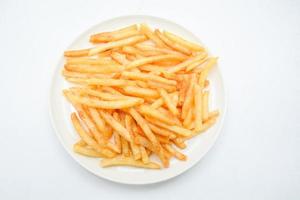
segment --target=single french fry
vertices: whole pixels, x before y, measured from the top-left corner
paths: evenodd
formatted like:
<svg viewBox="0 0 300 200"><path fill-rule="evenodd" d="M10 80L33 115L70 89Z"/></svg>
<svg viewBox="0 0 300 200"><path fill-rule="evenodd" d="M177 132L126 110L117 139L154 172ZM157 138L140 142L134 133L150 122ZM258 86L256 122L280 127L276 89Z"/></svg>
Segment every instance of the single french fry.
<svg viewBox="0 0 300 200"><path fill-rule="evenodd" d="M201 60L205 57L206 57L206 54L202 53L203 54L197 54L196 56L192 57L191 57L188 59L182 62L177 65L173 66L173 67L168 69L167 71L170 73L175 73L185 69L192 64Z"/></svg>
<svg viewBox="0 0 300 200"><path fill-rule="evenodd" d="M203 91L202 100L202 121L204 121L208 119L208 109L209 111L208 104L209 93L210 92L206 91L204 93Z"/></svg>
<svg viewBox="0 0 300 200"><path fill-rule="evenodd" d="M166 48L154 47L156 46L141 44L139 43L135 45L136 47L142 51L151 51L158 52L162 54L171 54L183 56L187 58L187 56L186 55L181 53L177 51L176 51Z"/></svg>
<svg viewBox="0 0 300 200"><path fill-rule="evenodd" d="M170 95L173 103L176 108L177 108L179 101L179 92L177 91L172 94L174 95Z"/></svg>
<svg viewBox="0 0 300 200"><path fill-rule="evenodd" d="M105 32L93 35L90 38L90 42L95 43L99 43L115 41L128 38L129 37L135 36L140 34L140 33L137 29L133 29L129 30L130 29L126 30L119 30L111 32Z"/></svg>
<svg viewBox="0 0 300 200"><path fill-rule="evenodd" d="M200 70L201 66L207 59L207 53L204 53L204 55L202 59L191 64L187 66L185 70L186 72L190 72L191 71L195 73L196 69L198 70L196 71ZM192 71L193 70L195 71Z"/></svg>
<svg viewBox="0 0 300 200"><path fill-rule="evenodd" d="M108 74L122 71L124 67L121 65L116 64L102 65L93 65L75 64L67 64L64 66L66 70L75 72L86 73L97 73Z"/></svg>
<svg viewBox="0 0 300 200"><path fill-rule="evenodd" d="M130 26L119 29L114 31L108 32L104 32L91 35L90 40L95 37L101 36L105 35L103 36L110 35L116 33L120 33L133 31L137 31L138 29L137 25L135 23L134 25L130 25Z"/></svg>
<svg viewBox="0 0 300 200"><path fill-rule="evenodd" d="M163 89L159 89L159 92L165 103L168 108L172 114L176 116L180 114L179 113L176 107L173 103L168 93Z"/></svg>
<svg viewBox="0 0 300 200"><path fill-rule="evenodd" d="M113 131L114 139L115 144L118 150L116 151L119 153L123 152L122 151L122 149L121 136L117 133L115 132L117 131Z"/></svg>
<svg viewBox="0 0 300 200"><path fill-rule="evenodd" d="M80 58L67 58L66 61L67 64L72 64L77 65L75 64L88 65L105 65L114 64L114 62L110 57L96 58L78 57Z"/></svg>
<svg viewBox="0 0 300 200"><path fill-rule="evenodd" d="M106 109L118 109L127 108L139 105L143 103L143 99L137 98L133 98L121 100L109 101L103 101L96 98L79 96L73 94L69 91L66 91L65 89L64 94L68 100L81 104L92 107Z"/></svg>
<svg viewBox="0 0 300 200"><path fill-rule="evenodd" d="M157 135L159 135L171 138L175 138L177 136L174 133L168 130L157 126L153 124L149 123L149 126L152 131Z"/></svg>
<svg viewBox="0 0 300 200"><path fill-rule="evenodd" d="M129 157L121 157L119 156L114 158L108 159L102 159L101 164L102 167L122 166L127 166L143 168L152 169L159 169L161 168L159 164L153 162L149 162L146 164L139 160L134 160L133 158Z"/></svg>
<svg viewBox="0 0 300 200"><path fill-rule="evenodd" d="M203 66L203 71L200 73L199 84L201 88L204 88L205 81L209 72L214 65L216 64L217 60L217 58L209 58L205 64L205 66Z"/></svg>
<svg viewBox="0 0 300 200"><path fill-rule="evenodd" d="M95 55L101 52L114 48L121 47L126 45L130 45L143 41L147 40L146 39L146 37L142 35L138 35L134 36L119 40L106 43L100 45L96 47L90 49L88 53L89 56Z"/></svg>
<svg viewBox="0 0 300 200"><path fill-rule="evenodd" d="M193 51L205 51L205 48L195 43L191 42L188 41L179 36L176 35L170 32L166 31L163 32L165 36L174 42L179 44L187 48L192 50Z"/></svg>
<svg viewBox="0 0 300 200"><path fill-rule="evenodd" d="M166 70L166 69L165 67L152 64L145 64L147 65L143 65L138 67L139 69L148 73L151 72L157 72L155 73L159 72L162 72Z"/></svg>
<svg viewBox="0 0 300 200"><path fill-rule="evenodd" d="M169 85L160 83L159 82L151 81L147 81L147 84L149 88L153 89L157 89L161 88L167 91L168 92L175 92L177 90L176 86Z"/></svg>
<svg viewBox="0 0 300 200"><path fill-rule="evenodd" d="M136 80L150 81L154 81L165 84L169 85L173 85L176 86L177 84L177 82L173 80L171 80L155 75L144 73L138 72L140 73L124 71L122 74L122 77L131 79Z"/></svg>
<svg viewBox="0 0 300 200"><path fill-rule="evenodd" d="M123 91L128 95L130 95L136 97L144 97L155 98L159 97L159 93L155 90L146 88L143 88L135 86L125 86L124 88L123 86Z"/></svg>
<svg viewBox="0 0 300 200"><path fill-rule="evenodd" d="M158 126L166 129L181 136L187 137L193 135L193 131L191 131L187 129L180 126L172 125L168 125L161 122L159 120L147 117L146 116L146 120Z"/></svg>
<svg viewBox="0 0 300 200"><path fill-rule="evenodd" d="M145 164L149 163L149 158L146 150L144 146L139 146L139 147L141 154L142 162Z"/></svg>
<svg viewBox="0 0 300 200"><path fill-rule="evenodd" d="M101 87L101 90L105 92L108 92L112 94L120 96L124 96L122 93L115 89L111 87L108 87L105 86Z"/></svg>
<svg viewBox="0 0 300 200"><path fill-rule="evenodd" d="M200 131L202 128L202 118L203 120L202 111L202 90L198 84L195 84L194 89L194 96L195 112L195 131Z"/></svg>
<svg viewBox="0 0 300 200"><path fill-rule="evenodd" d="M177 43L175 43L168 38L164 35L157 29L155 31L155 35L161 40L169 47L179 52L183 53L187 55L190 55L192 52L187 48Z"/></svg>
<svg viewBox="0 0 300 200"><path fill-rule="evenodd" d="M142 65L148 64L159 61L168 60L179 60L181 61L185 59L186 58L178 55L174 55L170 54L172 55L160 55L148 57L144 57L133 61L124 67L128 70L131 69L138 67Z"/></svg>
<svg viewBox="0 0 300 200"><path fill-rule="evenodd" d="M121 139L122 151L122 155L125 155L123 156L129 157L130 155L129 149L129 145L127 141L122 136Z"/></svg>
<svg viewBox="0 0 300 200"><path fill-rule="evenodd" d="M171 60L159 61L152 63L155 65L162 66L160 67L170 68L174 66L179 64L180 63L185 60L185 59L183 60Z"/></svg>
<svg viewBox="0 0 300 200"><path fill-rule="evenodd" d="M67 57L79 57L88 56L88 54L90 50L91 49L83 49L79 50L69 50L64 52L64 56Z"/></svg>
<svg viewBox="0 0 300 200"><path fill-rule="evenodd" d="M139 148L134 142L130 142L130 146L132 151L133 156L135 160L139 160L141 157L140 149ZM128 130L132 137L133 139L134 137L134 133L132 131L132 126L133 120L131 116L126 114L125 119L125 126L127 130Z"/></svg>
<svg viewBox="0 0 300 200"><path fill-rule="evenodd" d="M180 81L179 92L179 105L182 106L185 100L186 95L189 85L189 83L188 83L191 77L191 75L184 75L183 77L182 75L182 80Z"/></svg>
<svg viewBox="0 0 300 200"><path fill-rule="evenodd" d="M167 144L162 145L164 146L167 151L168 151L178 159L181 160L185 160L187 159L185 155L174 149L171 145Z"/></svg>
<svg viewBox="0 0 300 200"><path fill-rule="evenodd" d="M113 73L111 74L92 73L84 73L69 71L65 69L62 70L62 75L67 78L114 78L114 76L117 75Z"/></svg>
<svg viewBox="0 0 300 200"><path fill-rule="evenodd" d="M114 157L115 155L115 153L108 149L104 148L103 148L87 133L81 125L80 122L75 113L72 113L71 116L71 118L73 125L75 128L77 132L83 141L93 148L96 151L106 156L107 157Z"/></svg>
<svg viewBox="0 0 300 200"><path fill-rule="evenodd" d="M117 62L122 65L126 65L130 63L130 61L125 57L127 56L118 52L112 52L111 57Z"/></svg>
<svg viewBox="0 0 300 200"><path fill-rule="evenodd" d="M190 108L187 113L186 117L184 118L183 125L185 128L189 128L193 120L193 109Z"/></svg>
<svg viewBox="0 0 300 200"><path fill-rule="evenodd" d="M92 157L102 158L107 157L101 153L96 151L92 149L90 149L77 143L73 145L73 151L77 153L85 156Z"/></svg>
<svg viewBox="0 0 300 200"><path fill-rule="evenodd" d="M215 118L212 118L203 123L201 130L197 131L194 131L193 134L192 134L188 136L187 135L185 139L189 139L198 135L201 133L205 132L205 131L215 124L217 117L213 117Z"/></svg>
<svg viewBox="0 0 300 200"><path fill-rule="evenodd" d="M139 108L139 113L140 111L143 115L151 117L159 120L169 125L173 125L176 123L171 119L169 118L165 115L157 110L152 108L149 106L141 105Z"/></svg>
<svg viewBox="0 0 300 200"><path fill-rule="evenodd" d="M182 114L181 118L184 119L187 115L188 111L191 106L193 102L193 97L194 89L196 81L196 76L194 73L191 77L188 89L187 89L185 97L182 108Z"/></svg>
<svg viewBox="0 0 300 200"><path fill-rule="evenodd" d="M177 147L181 149L185 149L186 148L186 144L184 142L181 138L176 138L172 140L173 144L177 146Z"/></svg>
<svg viewBox="0 0 300 200"><path fill-rule="evenodd" d="M155 35L151 29L149 28L147 24L142 24L141 23L140 28L141 33L145 35L150 39L159 47L167 47L161 39Z"/></svg>
<svg viewBox="0 0 300 200"><path fill-rule="evenodd" d="M136 55L144 57L148 57L161 55L165 54L158 51L150 50L145 51L141 50L135 46L125 46L127 47L123 47L122 51L129 54Z"/></svg>
<svg viewBox="0 0 300 200"><path fill-rule="evenodd" d="M157 139L151 130L149 126L147 121L133 108L130 108L129 111L130 115L134 118L137 123L141 128L146 136L152 143L154 147L154 148L158 150L160 147L160 145Z"/></svg>
<svg viewBox="0 0 300 200"><path fill-rule="evenodd" d="M86 88L73 87L68 90L72 91L73 93L77 93L81 95L89 95L97 97L104 100L108 100L112 101L117 100L121 100L131 98L133 97L126 96L122 96L109 93L105 92L104 92L97 90Z"/></svg>
<svg viewBox="0 0 300 200"><path fill-rule="evenodd" d="M120 79L111 79L105 78L107 79L93 78L89 78L85 79L79 78L67 78L66 80L73 83L85 84L89 85L106 86L123 86L130 85L134 85L136 84L132 81Z"/></svg>
<svg viewBox="0 0 300 200"><path fill-rule="evenodd" d="M108 124L116 131L116 133L120 134L120 136L124 137L127 141L131 142L133 141L131 136L127 129L123 126L122 125L121 123L116 120L110 115L104 111L102 110L99 111L99 112L101 116L105 121Z"/></svg>

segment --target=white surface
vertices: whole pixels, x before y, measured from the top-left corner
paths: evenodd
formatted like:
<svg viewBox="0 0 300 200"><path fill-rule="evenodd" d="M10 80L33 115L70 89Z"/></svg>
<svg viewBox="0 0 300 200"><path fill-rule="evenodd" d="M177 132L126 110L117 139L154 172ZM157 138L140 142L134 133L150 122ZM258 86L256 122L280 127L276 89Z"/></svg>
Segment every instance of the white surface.
<svg viewBox="0 0 300 200"><path fill-rule="evenodd" d="M68 101L62 96L62 90L71 86L61 75L61 71L64 64L64 59L62 55L56 67L52 82L50 98L50 116L57 134L63 146L74 159L83 167L97 176L116 182L130 184L149 184L164 181L177 176L184 172L196 164L211 148L215 142L221 130L225 115L225 89L218 65L211 72L208 78L210 82L210 101L209 103L211 111L217 109L220 111L220 116L214 126L203 133L187 142L188 147L181 152L188 156L187 161L183 162L176 159L170 160L170 167L159 170L148 170L129 167L121 167L103 168L99 167L99 159L86 157L73 152L73 146L79 139L78 135L71 124L70 115L74 110ZM115 18L99 23L85 31L76 38L67 49L84 49L91 46L88 40L89 36L100 32L116 30L116 29L129 26L133 24L147 23L154 28L162 28L177 34L191 41L201 43L201 41L192 33L175 23L164 19L155 17L138 15L129 15Z"/></svg>
<svg viewBox="0 0 300 200"><path fill-rule="evenodd" d="M63 1L7 1L0 1L0 49L1 61L0 74L1 104L0 149L0 199L130 199L183 199L190 195L190 199L298 199L300 195L300 78L300 28L299 24L300 14L300 1L294 1L213 1L137 1ZM62 148L51 127L48 112L48 97L51 77L57 60L66 46L82 31L102 20L125 14L146 14L160 16L182 24L189 30L197 35L220 59L222 70L228 91L228 109L224 128L215 146L201 162L183 175L164 183L139 187L116 184L98 178L76 165L70 156Z"/></svg>

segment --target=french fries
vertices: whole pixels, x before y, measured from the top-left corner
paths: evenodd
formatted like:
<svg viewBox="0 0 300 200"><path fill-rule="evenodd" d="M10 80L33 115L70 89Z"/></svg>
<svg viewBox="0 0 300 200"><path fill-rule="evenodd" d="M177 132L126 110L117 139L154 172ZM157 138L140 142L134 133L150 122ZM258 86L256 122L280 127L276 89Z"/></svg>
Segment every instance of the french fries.
<svg viewBox="0 0 300 200"><path fill-rule="evenodd" d="M199 45L188 41L170 32L166 31L163 31L164 35L174 42L186 47L187 48L192 49L190 50L200 51L204 51L205 49Z"/></svg>
<svg viewBox="0 0 300 200"><path fill-rule="evenodd" d="M211 111L208 104L210 92L209 87L212 83L208 80L210 72L217 61L217 57L210 57L205 48L198 44L189 41L171 32L152 29L146 24L132 25L113 31L92 34L89 39L94 46L80 50L68 50L64 52L65 64L62 71L62 75L72 86L63 90L63 94L76 110L71 116L72 123L80 138L73 146L73 151L83 156L102 159L100 163L101 167L125 166L152 169L159 169L163 167L169 167L170 159L175 158L182 161L187 160L188 156L179 151L189 147L186 141L204 132L214 125L217 121L220 111L216 110ZM158 156L161 164L152 161L152 155Z"/></svg>
<svg viewBox="0 0 300 200"><path fill-rule="evenodd" d="M159 169L161 168L159 164L153 162L149 162L145 163L139 160L134 160L133 158L129 157L123 157L119 156L114 158L108 159L102 159L101 164L102 167L122 166L127 166L143 168L152 169Z"/></svg>
<svg viewBox="0 0 300 200"><path fill-rule="evenodd" d="M79 64L78 64L67 64L64 66L66 70L74 72L85 73L89 73L108 74L116 72L118 72L122 71L124 67L120 65L115 64L111 64L107 65L105 64L100 66L98 65Z"/></svg>
<svg viewBox="0 0 300 200"><path fill-rule="evenodd" d="M169 55L162 55L149 57L143 58L138 59L133 61L124 67L126 68L127 70L135 68L143 65L152 63L160 61L171 60L184 60L185 58L185 57L177 55L173 55L171 54Z"/></svg>
<svg viewBox="0 0 300 200"><path fill-rule="evenodd" d="M137 35L139 35L139 31L138 30L137 25L133 25L128 27L127 27L111 32L105 32L93 35L90 38L90 42L94 43L98 43L109 42L118 40L126 38Z"/></svg>
<svg viewBox="0 0 300 200"><path fill-rule="evenodd" d="M88 55L91 56L96 55L98 53L111 49L128 45L134 44L139 42L147 40L146 39L146 37L142 35L138 35L136 36L128 37L128 38L120 40L110 42L102 44L102 45L93 48L88 51Z"/></svg>

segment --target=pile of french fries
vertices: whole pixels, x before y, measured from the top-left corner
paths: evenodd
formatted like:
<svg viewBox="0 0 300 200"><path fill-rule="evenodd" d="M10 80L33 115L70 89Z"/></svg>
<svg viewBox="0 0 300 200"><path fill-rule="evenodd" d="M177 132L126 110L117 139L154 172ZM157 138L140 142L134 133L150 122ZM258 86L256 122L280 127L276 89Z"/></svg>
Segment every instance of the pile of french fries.
<svg viewBox="0 0 300 200"><path fill-rule="evenodd" d="M153 161L152 155L156 156L161 161L163 167L168 167L171 157L184 161L188 157L179 151L187 147L186 141L205 131L215 123L219 114L218 110L209 111L209 93L208 88L210 83L207 79L208 74L217 61L217 58L208 56L206 49L199 45L188 41L172 33L158 29L152 30L146 23L127 27L114 31L95 34L90 36L90 41L94 47L81 50L69 50L64 52L66 60L62 74L73 86L63 91L65 97L73 106L77 112L71 113L71 120L75 129L81 138L74 146L74 151L85 156L101 158L101 167L120 166L130 166L154 169L161 169L161 164Z"/></svg>

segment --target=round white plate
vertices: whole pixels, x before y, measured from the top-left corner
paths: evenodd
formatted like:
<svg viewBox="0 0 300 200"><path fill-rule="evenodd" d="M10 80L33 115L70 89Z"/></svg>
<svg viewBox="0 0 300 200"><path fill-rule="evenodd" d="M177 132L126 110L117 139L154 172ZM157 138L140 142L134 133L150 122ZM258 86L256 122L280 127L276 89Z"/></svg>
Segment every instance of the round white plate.
<svg viewBox="0 0 300 200"><path fill-rule="evenodd" d="M68 84L61 75L64 60L62 56L58 63L53 77L50 98L50 115L52 122L54 128L60 141L69 154L83 167L94 174L100 177L116 182L127 184L147 184L159 182L172 178L184 172L196 164L208 151L211 148L219 134L225 114L225 94L223 82L219 68L215 67L209 75L210 85L210 110L215 109L219 109L221 114L215 125L204 133L194 138L187 142L187 148L182 152L188 156L187 161L179 161L171 158L170 167L162 170L149 170L126 167L101 168L99 164L101 159L84 157L73 152L72 147L79 137L73 128L70 119L70 114L72 111L70 104L66 101L62 94L63 88L68 88ZM131 16L125 16L107 20L92 27L80 35L67 49L75 49L86 48L90 46L89 42L89 36L94 33L113 30L133 24L142 23L146 23L153 27L164 29L175 33L195 42L200 42L198 38L189 31L173 22L164 19L148 16L135 15Z"/></svg>

